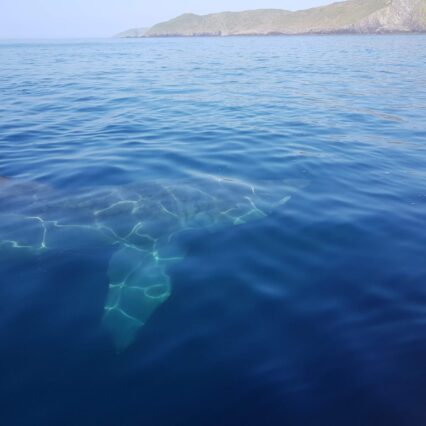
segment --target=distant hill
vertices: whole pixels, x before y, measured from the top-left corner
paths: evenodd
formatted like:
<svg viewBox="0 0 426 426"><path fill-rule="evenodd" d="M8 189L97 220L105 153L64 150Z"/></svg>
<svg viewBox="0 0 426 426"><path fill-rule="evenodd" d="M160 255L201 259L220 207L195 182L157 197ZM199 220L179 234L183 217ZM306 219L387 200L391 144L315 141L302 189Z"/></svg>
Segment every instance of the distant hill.
<svg viewBox="0 0 426 426"><path fill-rule="evenodd" d="M293 12L284 10L268 9L238 12L225 12L202 16L193 14L185 14L166 22L160 23L146 30L133 30L117 35L121 37L156 37L179 36L226 36L249 35L275 35L349 33L395 33L426 32L426 0L351 0L320 7Z"/></svg>
<svg viewBox="0 0 426 426"><path fill-rule="evenodd" d="M123 38L137 38L144 37L149 28L135 28L123 32L116 35L116 37Z"/></svg>

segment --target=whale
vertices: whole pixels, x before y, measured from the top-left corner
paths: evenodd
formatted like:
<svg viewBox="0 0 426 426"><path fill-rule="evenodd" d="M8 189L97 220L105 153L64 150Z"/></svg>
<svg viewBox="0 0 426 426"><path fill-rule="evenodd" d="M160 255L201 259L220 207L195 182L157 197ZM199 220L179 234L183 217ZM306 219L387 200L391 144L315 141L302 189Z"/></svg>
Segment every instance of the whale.
<svg viewBox="0 0 426 426"><path fill-rule="evenodd" d="M131 183L126 185L79 188L75 190L61 191L46 185L3 178L0 182L0 259L7 253L17 255L24 253L36 256L48 251L58 251L111 248L107 274L109 279L107 295L100 323L110 337L116 351L121 353L134 343L141 328L147 323L154 312L170 298L172 291L171 267L186 258L185 237L190 232L207 233L218 232L227 227L244 225L251 222L264 220L274 212L280 210L300 190L308 185L309 181L301 179L286 179L264 180L255 182L219 176L201 175L190 179Z"/></svg>

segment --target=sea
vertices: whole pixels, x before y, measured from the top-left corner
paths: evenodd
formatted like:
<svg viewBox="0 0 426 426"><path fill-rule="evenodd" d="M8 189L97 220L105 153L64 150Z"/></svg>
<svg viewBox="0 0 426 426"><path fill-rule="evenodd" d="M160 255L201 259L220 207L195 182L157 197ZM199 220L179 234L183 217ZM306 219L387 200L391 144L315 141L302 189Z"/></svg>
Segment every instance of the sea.
<svg viewBox="0 0 426 426"><path fill-rule="evenodd" d="M0 41L0 424L11 426L84 425L118 426L426 426L426 35L350 36L327 36ZM80 220L117 208L120 214L111 227L132 227L133 231L157 229L169 243L171 238L162 220L176 218L183 235L179 260L161 270L171 290L126 344L118 350L110 330L103 325L109 295L111 260L128 243L110 231L108 245L88 243L88 229L106 235L106 225L88 225ZM217 222L234 209L243 211L223 226L189 226L190 213ZM162 203L166 189L185 188L185 198L176 197L176 211ZM252 202L260 196L269 210L241 210L243 201ZM197 203L202 194L230 210L211 210L210 203ZM135 213L143 210L151 222L136 222ZM55 230L73 231L55 239ZM149 187L149 203L140 195ZM222 188L232 187L225 200ZM242 188L250 193L239 199ZM150 252L151 264L158 253Z"/></svg>

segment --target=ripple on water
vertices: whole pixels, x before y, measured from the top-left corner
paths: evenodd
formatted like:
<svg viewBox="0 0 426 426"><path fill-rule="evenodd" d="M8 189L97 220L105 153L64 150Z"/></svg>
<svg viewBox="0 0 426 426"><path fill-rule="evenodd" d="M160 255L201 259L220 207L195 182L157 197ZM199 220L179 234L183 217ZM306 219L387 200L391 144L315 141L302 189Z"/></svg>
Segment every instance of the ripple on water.
<svg viewBox="0 0 426 426"><path fill-rule="evenodd" d="M94 424L205 425L230 424L423 425L425 404L426 242L425 104L425 36L358 37L313 37L219 38L0 43L0 175L44 184L42 192L65 202L77 193L96 201L99 187L114 186L118 192L126 185L158 181L173 183L206 175L224 176L255 183L272 179L278 192L286 180L310 182L266 219L216 233L198 232L187 235L185 260L169 269L174 293L142 329L135 344L119 357L99 325L108 288L107 268L113 249L58 250L36 256L8 256L0 265L2 309L0 315L0 373L2 378L1 403L9 424ZM3 209L20 201L17 193ZM74 242L84 238L76 232Z"/></svg>

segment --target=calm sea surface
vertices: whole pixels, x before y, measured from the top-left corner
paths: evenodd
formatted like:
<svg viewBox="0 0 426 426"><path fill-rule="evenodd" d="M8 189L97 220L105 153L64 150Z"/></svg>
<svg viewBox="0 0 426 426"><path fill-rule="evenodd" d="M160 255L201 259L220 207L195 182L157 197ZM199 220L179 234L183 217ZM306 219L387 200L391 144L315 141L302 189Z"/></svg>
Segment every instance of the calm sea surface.
<svg viewBox="0 0 426 426"><path fill-rule="evenodd" d="M218 426L277 425L353 426L383 425L426 426L426 36L326 37L227 38L33 42L0 42L0 176L0 231L0 422L5 425ZM82 218L101 210L110 194L123 209L111 227L145 225L134 218L136 203L152 219L145 229L169 235L161 219L179 216L185 256L165 269L171 285L170 297L154 311L126 349L118 352L102 320L108 297L110 259L123 243L91 244ZM182 211L204 213L211 207L197 202L201 193L223 201L212 183L237 182L238 188L267 189L269 213L237 226L199 227L194 231L182 218ZM187 189L176 210L156 203L164 195L152 183ZM134 193L143 193L150 187L149 208ZM238 202L239 191L226 200L230 209ZM66 236L54 234L77 224ZM219 220L214 210L208 220Z"/></svg>

